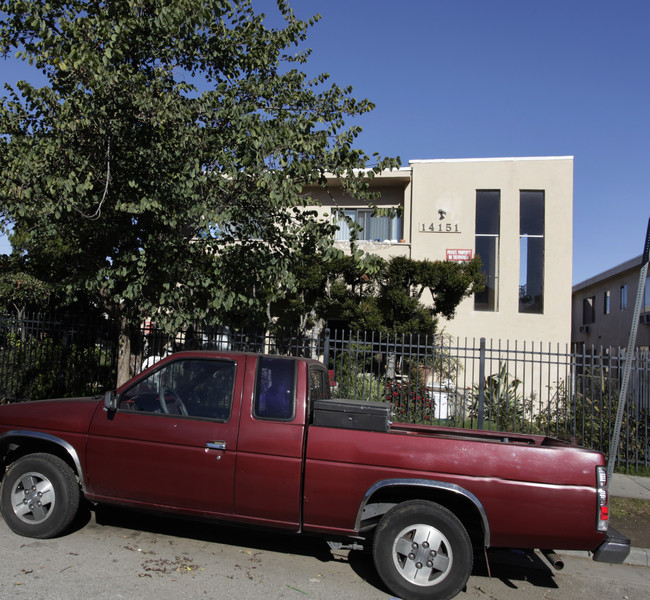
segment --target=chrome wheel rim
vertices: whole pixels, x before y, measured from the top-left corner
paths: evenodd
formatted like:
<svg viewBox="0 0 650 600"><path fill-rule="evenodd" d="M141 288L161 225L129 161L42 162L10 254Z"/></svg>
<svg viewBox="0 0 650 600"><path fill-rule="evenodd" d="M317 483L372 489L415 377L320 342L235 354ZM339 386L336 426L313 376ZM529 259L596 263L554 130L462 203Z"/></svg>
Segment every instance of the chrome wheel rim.
<svg viewBox="0 0 650 600"><path fill-rule="evenodd" d="M55 505L55 494L53 485L51 481L41 473L33 472L29 472L21 476L16 482L11 493L13 510L16 516L22 521L29 524L38 524L43 522L50 516Z"/></svg>
<svg viewBox="0 0 650 600"><path fill-rule="evenodd" d="M405 580L414 585L421 586L434 586L440 583L447 577L451 570L453 561L453 554L448 540L437 528L424 524L414 524L405 528L397 535L393 544L392 553L393 562L397 570Z"/></svg>

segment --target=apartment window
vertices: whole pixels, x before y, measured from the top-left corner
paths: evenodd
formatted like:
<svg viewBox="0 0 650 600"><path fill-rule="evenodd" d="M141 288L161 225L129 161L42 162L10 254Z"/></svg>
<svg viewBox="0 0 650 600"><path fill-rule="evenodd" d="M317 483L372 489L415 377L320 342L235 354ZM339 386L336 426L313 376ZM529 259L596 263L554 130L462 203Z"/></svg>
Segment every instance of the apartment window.
<svg viewBox="0 0 650 600"><path fill-rule="evenodd" d="M544 234L545 224L544 220L545 204L544 191L520 191L520 272L519 295L519 312L542 314L544 307Z"/></svg>
<svg viewBox="0 0 650 600"><path fill-rule="evenodd" d="M603 297L603 314L607 315L610 314L611 308L611 294L609 290L604 292Z"/></svg>
<svg viewBox="0 0 650 600"><path fill-rule="evenodd" d="M482 271L486 278L485 288L482 292L475 294L474 305L475 310L488 311L496 311L498 307L498 274L499 252L500 220L500 190L477 190L476 195L475 241L475 253L480 257L483 266Z"/></svg>
<svg viewBox="0 0 650 600"><path fill-rule="evenodd" d="M586 325L591 324L595 322L595 296L591 296L583 299L583 315L582 322Z"/></svg>
<svg viewBox="0 0 650 600"><path fill-rule="evenodd" d="M628 288L627 284L620 286L620 310L627 310L628 306Z"/></svg>
<svg viewBox="0 0 650 600"><path fill-rule="evenodd" d="M642 311L645 312L650 312L650 277L647 277L646 280L644 292L644 301Z"/></svg>
<svg viewBox="0 0 650 600"><path fill-rule="evenodd" d="M343 211L348 219L360 226L361 229L357 236L357 240L382 242L387 240L395 242L402 238L402 218L397 216L391 216L382 212L388 213L388 209L379 209L378 214L373 214L373 211L368 209L347 209ZM335 237L336 241L349 241L351 236L350 226L344 218L337 218L335 215L334 222L338 227Z"/></svg>

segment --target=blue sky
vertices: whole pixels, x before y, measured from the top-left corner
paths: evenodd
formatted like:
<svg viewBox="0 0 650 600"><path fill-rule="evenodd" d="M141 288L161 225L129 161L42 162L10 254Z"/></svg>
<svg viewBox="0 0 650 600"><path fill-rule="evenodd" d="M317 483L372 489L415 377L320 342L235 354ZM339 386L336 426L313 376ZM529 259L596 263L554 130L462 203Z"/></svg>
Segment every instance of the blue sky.
<svg viewBox="0 0 650 600"><path fill-rule="evenodd" d="M642 253L650 210L650 3L646 0L584 1L574 0L414 0L402 3L384 0L293 0L292 5L299 18L320 12L322 19L311 31L307 45L314 50L307 68L309 73L328 72L338 85L353 85L355 96L375 101L376 110L359 120L364 130L357 145L368 152L401 157L403 164L415 159L574 155L574 197L573 278L574 284ZM20 64L0 62L0 81L16 81ZM259 0L255 3L271 11L273 0ZM6 251L6 242L0 240L0 252Z"/></svg>

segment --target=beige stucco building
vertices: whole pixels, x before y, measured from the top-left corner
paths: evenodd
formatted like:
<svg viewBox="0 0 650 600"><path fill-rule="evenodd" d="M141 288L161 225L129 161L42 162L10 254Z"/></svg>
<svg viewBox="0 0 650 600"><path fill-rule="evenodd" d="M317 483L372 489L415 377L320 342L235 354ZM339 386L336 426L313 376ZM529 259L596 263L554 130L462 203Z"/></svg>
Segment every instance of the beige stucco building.
<svg viewBox="0 0 650 600"><path fill-rule="evenodd" d="M601 347L627 348L633 320L643 258L639 256L573 286L572 317L572 343L588 348L592 346ZM650 348L650 279L646 279L642 300L636 338L636 347L646 350Z"/></svg>
<svg viewBox="0 0 650 600"><path fill-rule="evenodd" d="M362 248L386 258L401 255L420 260L461 260L480 254L488 280L485 292L462 301L453 320L440 320L445 332L459 338L486 338L510 343L536 342L569 344L571 332L573 157L536 157L448 160L414 160L406 167L374 177L372 187L382 195L377 203L380 208L402 207L404 216L374 215L363 205L338 192L335 183L330 196L312 191L321 204L319 209L325 217L334 202L363 227ZM337 244L346 248L347 228L343 223L337 235Z"/></svg>

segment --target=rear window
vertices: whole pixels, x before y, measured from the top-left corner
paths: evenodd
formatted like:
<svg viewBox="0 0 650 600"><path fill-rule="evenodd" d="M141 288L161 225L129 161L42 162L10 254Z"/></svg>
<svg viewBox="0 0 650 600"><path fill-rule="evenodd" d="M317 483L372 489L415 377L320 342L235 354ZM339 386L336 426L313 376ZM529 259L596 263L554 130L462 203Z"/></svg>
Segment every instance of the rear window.
<svg viewBox="0 0 650 600"><path fill-rule="evenodd" d="M254 405L254 417L261 419L287 421L292 420L295 414L296 361L284 358L268 357L260 357L258 361Z"/></svg>
<svg viewBox="0 0 650 600"><path fill-rule="evenodd" d="M310 402L312 403L317 400L326 399L330 398L329 376L328 372L323 369L312 367L309 371L310 392L309 390L310 398Z"/></svg>

